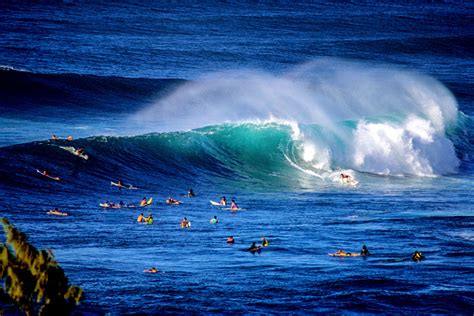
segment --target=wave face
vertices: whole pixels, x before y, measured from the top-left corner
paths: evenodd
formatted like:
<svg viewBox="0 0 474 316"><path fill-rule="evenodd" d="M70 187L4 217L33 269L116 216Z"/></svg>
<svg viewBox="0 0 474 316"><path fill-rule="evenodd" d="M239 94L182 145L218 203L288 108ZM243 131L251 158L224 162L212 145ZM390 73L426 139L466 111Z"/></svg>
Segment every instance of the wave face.
<svg viewBox="0 0 474 316"><path fill-rule="evenodd" d="M74 141L73 146L86 148L91 159L86 162L60 147L72 145L66 141L50 141L30 143L0 148L0 156L2 181L4 185L26 188L43 184L34 172L34 168L50 170L52 174L61 175L67 182L76 181L77 177L88 183L102 182L117 178L155 188L163 187L215 183L236 187L275 188L282 187L291 188L312 187L338 182L341 169L354 175L356 171L375 174L432 176L456 172L458 161L453 144L446 136L442 135L426 120L408 118L398 122L391 120L379 122L366 120L341 122L336 133L332 130L327 130L318 125L311 125L269 122L224 124L202 128L186 132L157 133L131 137L92 137ZM98 190L91 185L92 192Z"/></svg>

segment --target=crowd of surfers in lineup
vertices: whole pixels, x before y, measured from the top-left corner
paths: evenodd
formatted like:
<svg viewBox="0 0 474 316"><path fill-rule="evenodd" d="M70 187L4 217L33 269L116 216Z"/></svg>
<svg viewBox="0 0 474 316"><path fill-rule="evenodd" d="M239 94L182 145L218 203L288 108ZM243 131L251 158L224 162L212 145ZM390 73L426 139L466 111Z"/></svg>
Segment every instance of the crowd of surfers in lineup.
<svg viewBox="0 0 474 316"><path fill-rule="evenodd" d="M360 256L365 257L371 255L366 245L363 245L361 251L353 253L340 250L336 251L338 252L327 254L331 256L342 257L356 257ZM252 242L249 248L243 249L254 254L259 253L262 249L262 247L269 247L269 241L264 237L262 237L261 243ZM107 201L100 205L107 208L120 208L124 207L133 208L136 206L132 204L126 204L121 201L118 203ZM145 217L143 211L137 218L137 223L153 224L154 220L152 214ZM424 259L426 257L420 251L416 250L411 257L412 260L418 262ZM68 216L68 213L62 212L57 207L47 212L51 215ZM47 170L37 170L41 175L58 181L61 179L56 176L51 176ZM191 223L185 216L180 222L180 228L191 228ZM133 186L124 184L122 180L119 179L115 184L119 190L123 188L135 188ZM182 202L171 197L165 200L165 204L178 205L182 204ZM232 199L229 209L233 211L241 210L240 209L235 200L236 199ZM140 207L145 207L151 204L151 200L144 197L139 204ZM350 181L353 179L348 175L341 172L340 177L342 182ZM222 196L216 205L227 206L228 202L225 196ZM85 155L85 148L76 148L73 153L77 155ZM195 193L191 187L185 195L187 197L195 197ZM144 272L151 273L156 273L160 271L154 267L144 270ZM235 240L234 236L228 236L226 242L229 244L234 244ZM217 216L213 216L210 220L210 224L216 224L219 222ZM51 140L54 141L58 140L57 135L52 135ZM73 136L69 136L65 139L68 141L73 141Z"/></svg>

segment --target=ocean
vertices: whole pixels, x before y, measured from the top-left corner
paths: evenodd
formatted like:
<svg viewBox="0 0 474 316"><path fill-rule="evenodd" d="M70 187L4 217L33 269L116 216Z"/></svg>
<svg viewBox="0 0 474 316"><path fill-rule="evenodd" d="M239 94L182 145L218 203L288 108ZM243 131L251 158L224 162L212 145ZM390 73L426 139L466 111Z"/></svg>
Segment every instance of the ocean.
<svg viewBox="0 0 474 316"><path fill-rule="evenodd" d="M474 184L474 52L473 3L460 1L208 2L71 2L4 2L0 11L0 215L22 230L39 249L51 249L72 284L83 287L86 298L75 311L88 315L221 313L252 314L472 314L474 310ZM137 205L145 197L154 199L148 207L104 209L99 204L109 200ZM234 211L210 204L224 196L235 200L242 210ZM357 254L365 244L372 255L364 257L336 257L327 255L340 250ZM246 251L253 242L260 243L264 236L270 244L254 254ZM135 219L141 213L155 217L153 225L139 225ZM120 179L138 190L119 189L109 183ZM341 184L340 173L351 175L358 185ZM87 160L71 154L70 147L86 149ZM422 251L426 258L418 263L410 258L415 250ZM64 217L45 214L56 207L70 215ZM58 182L39 175L36 169L61 178ZM183 216L193 223L190 229L179 228ZM182 205L166 205L169 196L182 201ZM142 272L153 266L161 271L155 274ZM191 198L184 196L190 187L197 195ZM225 243L228 236L235 237L235 244ZM216 215L218 224L209 222Z"/></svg>

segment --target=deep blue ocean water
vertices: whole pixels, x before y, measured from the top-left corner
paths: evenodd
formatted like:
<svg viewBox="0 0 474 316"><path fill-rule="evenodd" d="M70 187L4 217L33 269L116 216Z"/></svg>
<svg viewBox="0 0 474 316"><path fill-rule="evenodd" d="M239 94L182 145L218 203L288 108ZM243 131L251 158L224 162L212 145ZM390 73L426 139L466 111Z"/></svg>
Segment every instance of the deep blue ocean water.
<svg viewBox="0 0 474 316"><path fill-rule="evenodd" d="M77 310L86 314L239 313L271 314L294 313L472 314L474 310L474 213L473 202L474 108L474 7L470 2L446 1L351 1L295 3L250 2L186 3L88 3L72 1L31 3L14 1L1 3L0 14L0 214L29 235L36 247L52 249L72 284L83 287L86 297ZM137 203L145 196L155 199L149 208L102 209L98 204L107 200ZM209 204L222 197L234 198L242 209L234 213ZM371 257L330 257L339 249L357 253L365 243L371 252ZM255 255L244 250L265 236L271 244ZM90 158L84 161L60 147L84 147ZM154 225L138 225L135 220L142 211L155 217ZM137 186L139 190L119 190L109 184L119 179ZM360 183L356 186L341 185L339 173L348 173ZM35 168L62 177L59 182L40 177ZM70 216L57 218L45 213L56 206ZM178 222L185 216L193 223L191 229L181 229ZM184 202L172 207L163 203L170 195ZM419 263L410 259L416 249L427 257ZM193 199L183 196L191 186L197 194ZM162 272L155 274L142 273L153 265ZM237 240L232 246L225 242L230 234ZM208 222L215 214L220 222L215 226ZM52 134L58 135L59 141L48 140ZM63 139L69 135L75 136L71 143Z"/></svg>

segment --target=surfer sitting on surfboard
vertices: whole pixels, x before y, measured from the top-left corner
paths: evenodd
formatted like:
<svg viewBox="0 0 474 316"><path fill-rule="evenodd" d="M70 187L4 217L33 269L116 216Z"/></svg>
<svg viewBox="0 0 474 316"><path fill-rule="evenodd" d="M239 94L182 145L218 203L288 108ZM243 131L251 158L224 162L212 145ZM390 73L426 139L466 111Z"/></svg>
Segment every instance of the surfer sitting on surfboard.
<svg viewBox="0 0 474 316"><path fill-rule="evenodd" d="M219 204L225 206L227 205L226 197L224 196L220 199Z"/></svg>
<svg viewBox="0 0 474 316"><path fill-rule="evenodd" d="M190 221L186 219L188 218L185 217L181 220L180 225L183 228L189 228L191 225Z"/></svg>
<svg viewBox="0 0 474 316"><path fill-rule="evenodd" d="M237 204L236 204L235 200L232 200L230 208L231 210L235 210L239 209Z"/></svg>
<svg viewBox="0 0 474 316"><path fill-rule="evenodd" d="M259 251L260 251L261 247L256 245L256 244L254 241L251 246L246 250L249 251L253 253Z"/></svg>
<svg viewBox="0 0 474 316"><path fill-rule="evenodd" d="M361 256L366 256L370 255L370 253L367 247L365 246L367 245L363 245L361 252L360 251Z"/></svg>

